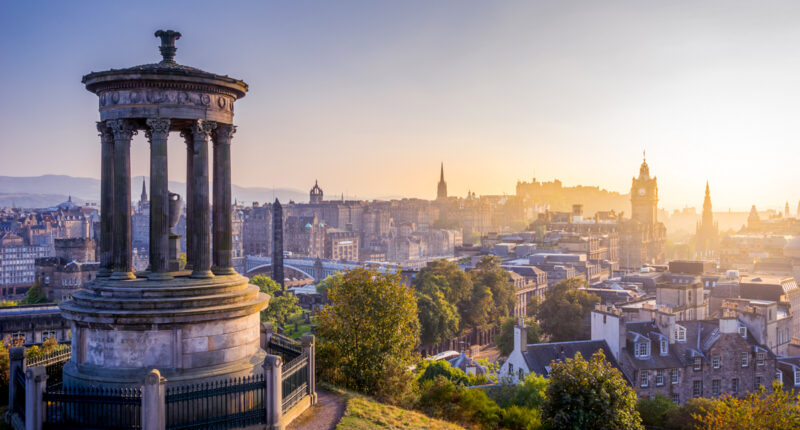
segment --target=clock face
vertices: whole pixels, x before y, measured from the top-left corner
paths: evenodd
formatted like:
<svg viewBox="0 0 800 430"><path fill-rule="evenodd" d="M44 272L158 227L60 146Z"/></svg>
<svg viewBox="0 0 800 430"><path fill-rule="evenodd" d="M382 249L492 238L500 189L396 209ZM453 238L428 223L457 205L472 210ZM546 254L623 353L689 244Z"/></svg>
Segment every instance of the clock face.
<svg viewBox="0 0 800 430"><path fill-rule="evenodd" d="M638 194L641 196L644 196L646 192L645 188L641 188L638 190Z"/></svg>

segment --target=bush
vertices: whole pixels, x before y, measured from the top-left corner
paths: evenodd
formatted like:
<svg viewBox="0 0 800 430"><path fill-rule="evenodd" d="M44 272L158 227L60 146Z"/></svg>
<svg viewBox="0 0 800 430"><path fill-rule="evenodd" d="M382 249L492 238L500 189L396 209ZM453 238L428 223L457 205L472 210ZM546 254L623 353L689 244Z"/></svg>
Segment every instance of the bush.
<svg viewBox="0 0 800 430"><path fill-rule="evenodd" d="M706 414L714 405L714 400L705 398L692 398L685 403L682 407L671 409L665 415L665 428L670 430L697 429L701 429L701 424L695 417Z"/></svg>
<svg viewBox="0 0 800 430"><path fill-rule="evenodd" d="M437 379L435 378L441 376L456 384L465 386L470 385L468 375L460 369L452 367L447 361L442 360L428 364L421 373L418 381L421 382Z"/></svg>
<svg viewBox="0 0 800 430"><path fill-rule="evenodd" d="M500 424L502 428L513 430L534 430L542 428L540 409L536 409L526 408L515 405L512 406L503 410L502 416Z"/></svg>
<svg viewBox="0 0 800 430"><path fill-rule="evenodd" d="M434 379L422 382L420 386L420 397L417 408L430 416L443 419L461 424L465 426L487 429L494 429L499 425L504 411L481 390L477 389L470 389L454 383L443 376L438 376Z"/></svg>
<svg viewBox="0 0 800 430"><path fill-rule="evenodd" d="M662 427L666 425L668 414L679 407L667 397L661 394L657 394L653 400L643 398L638 401L637 409L645 426Z"/></svg>

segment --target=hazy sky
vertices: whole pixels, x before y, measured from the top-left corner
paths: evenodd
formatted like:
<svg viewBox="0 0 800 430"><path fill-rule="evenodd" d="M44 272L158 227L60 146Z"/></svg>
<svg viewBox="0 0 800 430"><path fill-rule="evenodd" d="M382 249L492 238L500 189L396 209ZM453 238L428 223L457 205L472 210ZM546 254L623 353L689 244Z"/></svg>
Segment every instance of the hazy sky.
<svg viewBox="0 0 800 430"><path fill-rule="evenodd" d="M168 28L181 31L176 61L209 71L241 78L250 84L250 93L237 103L233 180L238 185L309 189L316 178L327 193L369 197L398 195L434 198L439 165L443 161L451 195L513 193L517 180L560 178L566 185L586 184L627 193L645 148L652 173L658 176L662 207L700 206L706 179L710 181L715 210L780 207L789 199L793 211L800 196L800 2L697 2L454 1L108 2L19 2L4 1L0 18L0 127L0 175L24 176L51 173L99 177L99 139L96 135L97 99L80 84L82 74L159 61L155 29ZM184 148L177 134L171 138L170 177L176 181L184 177ZM148 174L148 150L142 135L133 144L133 175Z"/></svg>

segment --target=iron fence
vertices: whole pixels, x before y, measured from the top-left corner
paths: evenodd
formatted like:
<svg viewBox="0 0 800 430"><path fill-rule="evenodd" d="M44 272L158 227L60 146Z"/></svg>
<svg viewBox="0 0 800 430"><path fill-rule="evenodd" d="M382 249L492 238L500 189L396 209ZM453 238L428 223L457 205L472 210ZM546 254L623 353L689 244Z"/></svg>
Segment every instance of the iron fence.
<svg viewBox="0 0 800 430"><path fill-rule="evenodd" d="M70 388L54 390L48 390L43 394L44 416L43 429L49 429L89 430L98 429L141 429L141 406L142 398L141 389L137 387L128 388Z"/></svg>
<svg viewBox="0 0 800 430"><path fill-rule="evenodd" d="M282 407L283 413L287 411L304 397L308 392L308 354L302 353L297 357L284 365L282 369Z"/></svg>
<svg viewBox="0 0 800 430"><path fill-rule="evenodd" d="M167 388L166 399L166 428L171 430L186 429L231 429L266 423L265 394L265 382L263 374L248 377L231 379L208 383L173 387Z"/></svg>
<svg viewBox="0 0 800 430"><path fill-rule="evenodd" d="M284 362L288 362L299 356L302 352L302 347L299 342L285 336L278 334L271 334L267 347L267 352L271 354L280 356Z"/></svg>

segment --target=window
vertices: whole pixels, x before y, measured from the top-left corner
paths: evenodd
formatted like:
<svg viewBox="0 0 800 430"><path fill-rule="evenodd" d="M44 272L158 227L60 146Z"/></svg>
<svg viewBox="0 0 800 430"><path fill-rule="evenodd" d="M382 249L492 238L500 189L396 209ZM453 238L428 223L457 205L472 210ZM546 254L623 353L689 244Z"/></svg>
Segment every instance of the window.
<svg viewBox="0 0 800 430"><path fill-rule="evenodd" d="M674 384L678 384L679 382L679 373L678 369L672 369L671 372L671 383Z"/></svg>
<svg viewBox="0 0 800 430"><path fill-rule="evenodd" d="M42 334L42 342L50 338L54 338L57 336L56 335L55 331L43 331Z"/></svg>
<svg viewBox="0 0 800 430"><path fill-rule="evenodd" d="M721 380L717 379L716 379L712 381L712 396L719 396L721 393Z"/></svg>
<svg viewBox="0 0 800 430"><path fill-rule="evenodd" d="M794 371L794 384L796 385L800 385L800 370L796 369Z"/></svg>
<svg viewBox="0 0 800 430"><path fill-rule="evenodd" d="M676 340L682 342L686 341L686 329L680 326L676 328L675 336Z"/></svg>
<svg viewBox="0 0 800 430"><path fill-rule="evenodd" d="M693 381L693 397L701 397L702 395L702 381Z"/></svg>
<svg viewBox="0 0 800 430"><path fill-rule="evenodd" d="M741 336L746 338L747 336L747 327L745 326L740 326L738 329Z"/></svg>
<svg viewBox="0 0 800 430"><path fill-rule="evenodd" d="M24 333L20 332L16 332L11 334L11 339L12 345L16 346L20 346L24 344L25 342L25 337Z"/></svg>
<svg viewBox="0 0 800 430"><path fill-rule="evenodd" d="M690 309L686 311L686 319L688 320L692 320L693 318L693 313L691 309Z"/></svg>
<svg viewBox="0 0 800 430"><path fill-rule="evenodd" d="M649 371L644 370L640 372L640 386L643 387L648 387L649 379Z"/></svg>
<svg viewBox="0 0 800 430"><path fill-rule="evenodd" d="M656 384L657 386L661 386L664 385L664 370L660 369L658 369L656 375Z"/></svg>
<svg viewBox="0 0 800 430"><path fill-rule="evenodd" d="M755 378L754 389L758 389L762 385L762 377L760 376L756 376Z"/></svg>
<svg viewBox="0 0 800 430"><path fill-rule="evenodd" d="M733 378L731 381L731 392L733 396L738 395L739 389L739 382L738 378Z"/></svg>
<svg viewBox="0 0 800 430"><path fill-rule="evenodd" d="M649 342L639 342L641 343L637 343L637 348L636 352L638 357L648 357L649 355Z"/></svg>
<svg viewBox="0 0 800 430"><path fill-rule="evenodd" d="M699 371L702 370L702 361L701 357L694 357L693 362L693 368L695 371Z"/></svg>
<svg viewBox="0 0 800 430"><path fill-rule="evenodd" d="M508 373L511 374L513 373L514 369L513 363L509 363L508 369Z"/></svg>
<svg viewBox="0 0 800 430"><path fill-rule="evenodd" d="M778 370L777 372L776 370L776 376L775 380L781 384L783 384L783 381L782 372Z"/></svg>
<svg viewBox="0 0 800 430"><path fill-rule="evenodd" d="M715 369L719 369L721 366L721 360L719 355L716 355L712 356L712 367Z"/></svg>
<svg viewBox="0 0 800 430"><path fill-rule="evenodd" d="M675 393L671 394L672 400L675 404L679 404L680 402L680 398L679 394Z"/></svg>
<svg viewBox="0 0 800 430"><path fill-rule="evenodd" d="M524 379L524 371L521 367L518 371L520 381Z"/></svg>
<svg viewBox="0 0 800 430"><path fill-rule="evenodd" d="M757 365L760 366L764 366L765 364L765 359L766 353L763 351L758 351L757 354Z"/></svg>
<svg viewBox="0 0 800 430"><path fill-rule="evenodd" d="M668 343L667 339L663 338L660 341L660 351L661 355L665 355L668 354Z"/></svg>
<svg viewBox="0 0 800 430"><path fill-rule="evenodd" d="M748 367L749 363L749 354L746 352L742 352L740 353L741 367Z"/></svg>

